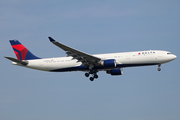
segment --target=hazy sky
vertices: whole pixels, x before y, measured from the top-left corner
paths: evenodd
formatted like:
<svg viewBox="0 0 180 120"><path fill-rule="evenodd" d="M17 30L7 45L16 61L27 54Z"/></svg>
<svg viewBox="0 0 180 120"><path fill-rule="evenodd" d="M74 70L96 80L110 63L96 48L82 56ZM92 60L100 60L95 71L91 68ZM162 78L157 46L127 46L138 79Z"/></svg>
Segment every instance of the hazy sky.
<svg viewBox="0 0 180 120"><path fill-rule="evenodd" d="M97 0L88 1L82 0L56 0L52 1L40 0L33 1L25 0L0 0L0 36L1 40L0 49L1 60L0 65L1 66L0 73L0 119L3 120L94 120L180 120L180 77L179 70L180 66L179 62L180 52L180 1L178 0ZM93 82L84 76L83 72L56 73L39 71L11 65L11 61L4 58L4 56L16 57L9 43L10 39L17 39L36 55L43 58L53 57L66 56L65 52L48 41L48 36L52 37L56 40L72 47L90 54L118 52L155 49L156 50L166 50L171 52L178 56L177 59L169 63L162 65L162 72L157 72L157 66L144 67L124 68L122 76L112 76L103 72L98 72L99 78Z"/></svg>

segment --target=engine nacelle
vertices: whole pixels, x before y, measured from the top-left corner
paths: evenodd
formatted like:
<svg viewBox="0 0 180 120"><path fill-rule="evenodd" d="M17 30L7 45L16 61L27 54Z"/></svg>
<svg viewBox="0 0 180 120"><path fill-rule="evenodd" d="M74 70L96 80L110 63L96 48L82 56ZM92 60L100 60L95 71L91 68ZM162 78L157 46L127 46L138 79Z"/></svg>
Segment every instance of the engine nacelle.
<svg viewBox="0 0 180 120"><path fill-rule="evenodd" d="M107 68L111 68L116 67L116 60L114 59L110 59L108 60L104 60L100 61L100 64L105 67Z"/></svg>
<svg viewBox="0 0 180 120"><path fill-rule="evenodd" d="M106 72L107 74L116 75L122 75L123 73L123 69L122 68L118 68L118 69L107 70Z"/></svg>

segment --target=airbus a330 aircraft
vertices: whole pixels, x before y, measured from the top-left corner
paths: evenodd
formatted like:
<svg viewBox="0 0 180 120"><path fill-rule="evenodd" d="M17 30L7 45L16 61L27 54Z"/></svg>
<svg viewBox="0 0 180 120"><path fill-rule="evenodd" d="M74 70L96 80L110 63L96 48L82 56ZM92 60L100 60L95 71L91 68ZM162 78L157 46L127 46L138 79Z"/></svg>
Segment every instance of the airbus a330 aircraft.
<svg viewBox="0 0 180 120"><path fill-rule="evenodd" d="M93 82L94 78L98 78L97 72L102 71L106 71L107 74L116 75L121 75L123 74L123 70L122 68L126 67L145 66L154 65L158 65L158 71L160 71L161 70L160 65L169 62L175 59L176 59L176 55L174 55L167 51L155 50L141 51L116 53L102 54L91 55L67 46L54 40L53 38L49 37L49 39L52 43L65 51L66 51L67 57L49 58L47 58L43 59L38 57L33 54L17 40L10 40L10 42L15 53L17 57L17 59L10 57L4 57L14 62L11 64L21 66L38 70L56 72L78 71L82 71L86 72L84 76L89 77L90 74L91 75L90 80Z"/></svg>

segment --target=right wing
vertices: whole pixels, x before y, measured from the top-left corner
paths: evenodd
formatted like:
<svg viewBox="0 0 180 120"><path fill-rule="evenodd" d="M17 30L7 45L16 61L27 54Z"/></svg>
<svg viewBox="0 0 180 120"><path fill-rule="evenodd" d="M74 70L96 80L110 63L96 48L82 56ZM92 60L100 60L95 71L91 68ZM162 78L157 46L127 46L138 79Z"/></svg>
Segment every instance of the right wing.
<svg viewBox="0 0 180 120"><path fill-rule="evenodd" d="M55 45L59 47L65 51L67 52L65 53L69 56L71 56L74 58L72 59L76 59L79 61L77 62L81 62L86 66L92 64L98 64L98 62L102 59L97 57L96 57L80 51L65 45L54 40L53 38L49 37L49 40Z"/></svg>

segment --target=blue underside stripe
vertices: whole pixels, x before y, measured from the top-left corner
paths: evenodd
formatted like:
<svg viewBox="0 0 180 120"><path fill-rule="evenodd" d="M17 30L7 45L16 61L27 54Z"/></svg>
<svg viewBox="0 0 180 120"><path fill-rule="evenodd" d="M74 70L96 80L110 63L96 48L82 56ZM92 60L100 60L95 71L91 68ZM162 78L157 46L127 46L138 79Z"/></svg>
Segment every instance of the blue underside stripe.
<svg viewBox="0 0 180 120"><path fill-rule="evenodd" d="M60 72L75 71L88 71L89 69L84 66L79 66L75 67L68 68L58 69L52 70L49 72ZM127 67L131 67L144 66L157 65L160 63L148 63L146 64L118 64L116 68L109 68L110 69L113 69ZM92 68L97 70L100 69L100 70L104 69L108 69L108 68L107 68L100 66L98 67L96 67Z"/></svg>

